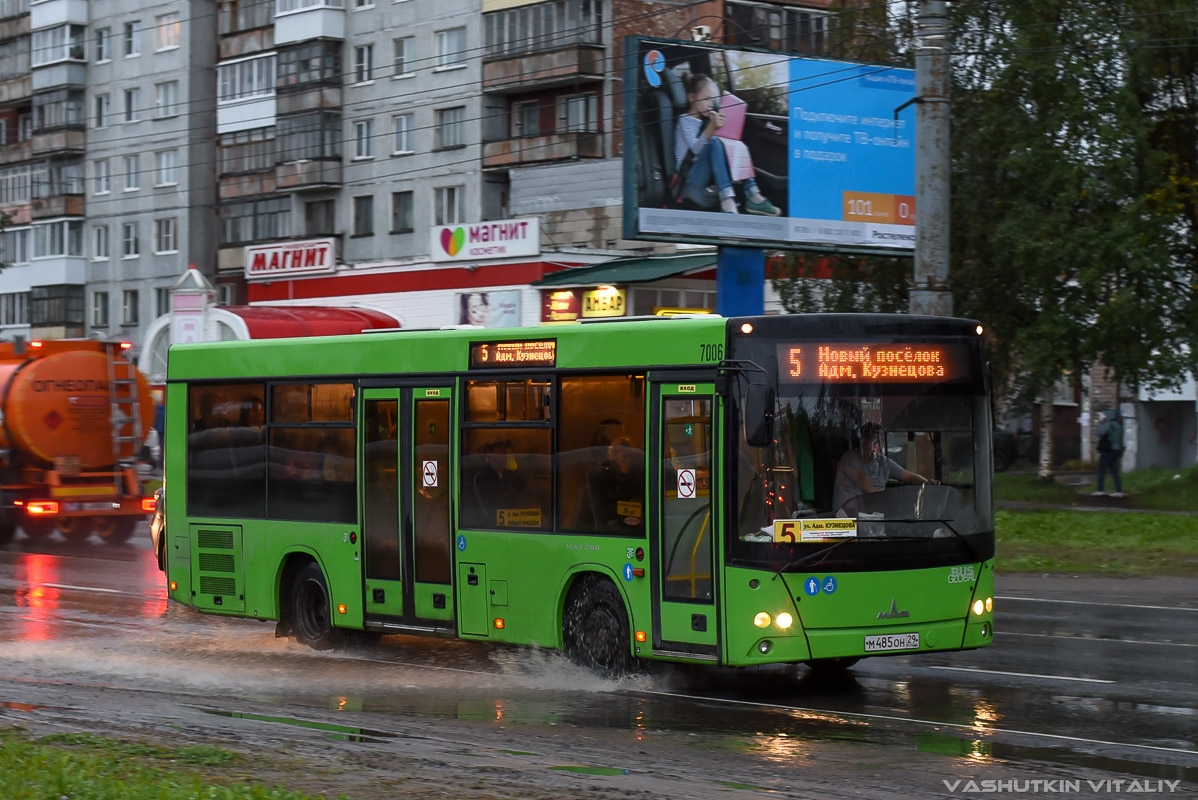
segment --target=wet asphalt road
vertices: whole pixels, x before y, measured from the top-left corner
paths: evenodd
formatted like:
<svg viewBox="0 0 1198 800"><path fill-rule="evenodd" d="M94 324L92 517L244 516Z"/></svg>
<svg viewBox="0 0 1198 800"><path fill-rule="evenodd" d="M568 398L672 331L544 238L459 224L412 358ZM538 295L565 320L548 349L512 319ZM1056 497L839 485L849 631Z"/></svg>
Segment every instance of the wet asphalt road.
<svg viewBox="0 0 1198 800"><path fill-rule="evenodd" d="M0 550L0 712L27 701L37 681L79 681L103 686L175 690L190 695L259 702L311 713L348 707L376 716L379 728L398 715L568 729L581 736L600 731L722 735L757 754L820 742L856 742L873 752L912 751L941 756L956 765L953 775L971 777L970 761L980 781L989 762L1060 778L1081 775L1153 781L1140 786L1162 788L1158 781L1183 781L1169 794L1198 791L1198 583L1190 579L1131 579L1000 576L996 598L997 638L986 650L941 655L867 659L841 678L817 681L801 667L744 671L666 668L617 684L581 673L554 653L465 642L387 636L377 646L345 653L316 653L273 636L273 625L202 615L169 603L145 533L126 545L68 544L55 537L38 543L19 536ZM1092 796L1125 796L1108 786Z"/></svg>

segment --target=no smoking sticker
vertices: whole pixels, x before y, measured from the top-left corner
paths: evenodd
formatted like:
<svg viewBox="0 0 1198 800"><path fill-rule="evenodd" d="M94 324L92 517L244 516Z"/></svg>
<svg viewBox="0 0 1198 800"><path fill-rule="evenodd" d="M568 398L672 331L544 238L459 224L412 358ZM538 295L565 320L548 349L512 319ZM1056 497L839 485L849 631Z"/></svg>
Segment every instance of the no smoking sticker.
<svg viewBox="0 0 1198 800"><path fill-rule="evenodd" d="M425 487L438 487L438 462L430 460L422 462L422 485Z"/></svg>
<svg viewBox="0 0 1198 800"><path fill-rule="evenodd" d="M690 499L695 497L697 485L695 469L679 469L677 472L677 497L681 499Z"/></svg>

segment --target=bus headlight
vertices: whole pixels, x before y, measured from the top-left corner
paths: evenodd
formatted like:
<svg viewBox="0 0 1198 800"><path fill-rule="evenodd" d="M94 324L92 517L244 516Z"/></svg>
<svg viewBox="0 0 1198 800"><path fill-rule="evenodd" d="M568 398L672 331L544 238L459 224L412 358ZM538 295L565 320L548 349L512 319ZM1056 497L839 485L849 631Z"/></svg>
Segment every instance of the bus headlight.
<svg viewBox="0 0 1198 800"><path fill-rule="evenodd" d="M764 628L770 625L771 621L771 618L769 614L763 611L756 614L754 618L754 625L760 628Z"/></svg>
<svg viewBox="0 0 1198 800"><path fill-rule="evenodd" d="M974 614L979 616L983 614L985 609L985 605L983 600L979 599L974 601L972 608Z"/></svg>
<svg viewBox="0 0 1198 800"><path fill-rule="evenodd" d="M785 630L792 626L793 620L792 616L786 612L781 612L776 616L775 620L778 627Z"/></svg>

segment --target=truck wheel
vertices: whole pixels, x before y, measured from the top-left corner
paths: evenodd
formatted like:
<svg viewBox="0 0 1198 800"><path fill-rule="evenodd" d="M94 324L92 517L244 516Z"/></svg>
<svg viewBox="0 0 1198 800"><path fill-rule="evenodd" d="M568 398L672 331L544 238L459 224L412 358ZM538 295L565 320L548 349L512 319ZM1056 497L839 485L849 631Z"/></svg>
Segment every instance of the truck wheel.
<svg viewBox="0 0 1198 800"><path fill-rule="evenodd" d="M290 595L292 629L297 641L317 650L332 649L342 644L345 636L331 623L331 602L325 579L319 566L313 562L305 566L295 577Z"/></svg>
<svg viewBox="0 0 1198 800"><path fill-rule="evenodd" d="M572 588L566 604L563 623L563 635L566 655L580 665L604 677L619 677L631 671L633 662L628 619L620 593L610 581L594 578L581 580Z"/></svg>
<svg viewBox="0 0 1198 800"><path fill-rule="evenodd" d="M22 528L30 539L39 540L47 538L55 529L55 524L52 519L32 518L24 518L21 523Z"/></svg>
<svg viewBox="0 0 1198 800"><path fill-rule="evenodd" d="M8 544L15 537L16 526L12 524L6 524L4 525L0 525L0 545Z"/></svg>
<svg viewBox="0 0 1198 800"><path fill-rule="evenodd" d="M57 522L57 531L68 541L74 543L83 543L90 537L92 530L92 519L85 517L60 517Z"/></svg>
<svg viewBox="0 0 1198 800"><path fill-rule="evenodd" d="M96 533L103 542L114 545L126 543L132 535L138 520L133 517L119 517L108 516L93 518L93 526Z"/></svg>

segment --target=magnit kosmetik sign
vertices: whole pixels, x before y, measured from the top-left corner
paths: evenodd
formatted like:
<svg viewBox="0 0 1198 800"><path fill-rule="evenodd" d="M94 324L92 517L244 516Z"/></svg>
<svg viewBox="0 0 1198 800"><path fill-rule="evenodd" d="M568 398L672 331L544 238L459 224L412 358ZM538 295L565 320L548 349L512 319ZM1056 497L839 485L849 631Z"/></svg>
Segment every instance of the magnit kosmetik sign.
<svg viewBox="0 0 1198 800"><path fill-rule="evenodd" d="M432 227L429 244L432 261L460 261L484 259L496 259L540 255L539 219L529 218Z"/></svg>

